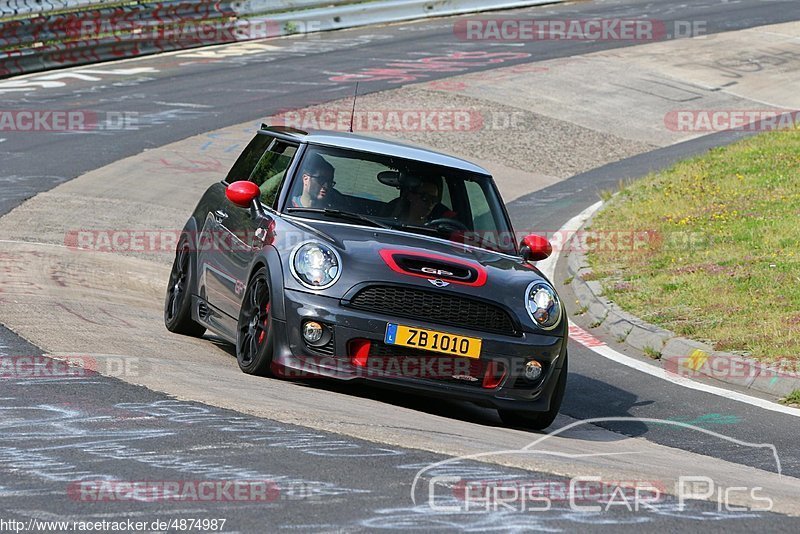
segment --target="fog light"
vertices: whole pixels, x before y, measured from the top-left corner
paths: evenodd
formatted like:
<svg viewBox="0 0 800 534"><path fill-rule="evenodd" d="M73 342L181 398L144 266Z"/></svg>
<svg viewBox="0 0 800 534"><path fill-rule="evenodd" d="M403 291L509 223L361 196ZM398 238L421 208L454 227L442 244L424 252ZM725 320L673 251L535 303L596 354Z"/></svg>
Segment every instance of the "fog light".
<svg viewBox="0 0 800 534"><path fill-rule="evenodd" d="M537 380L541 377L542 373L542 366L539 362L535 361L530 361L526 363L524 370L524 376L527 380L532 382Z"/></svg>
<svg viewBox="0 0 800 534"><path fill-rule="evenodd" d="M321 324L315 321L309 321L304 323L302 332L304 338L309 344L313 344L317 343L321 340L323 333L323 328Z"/></svg>

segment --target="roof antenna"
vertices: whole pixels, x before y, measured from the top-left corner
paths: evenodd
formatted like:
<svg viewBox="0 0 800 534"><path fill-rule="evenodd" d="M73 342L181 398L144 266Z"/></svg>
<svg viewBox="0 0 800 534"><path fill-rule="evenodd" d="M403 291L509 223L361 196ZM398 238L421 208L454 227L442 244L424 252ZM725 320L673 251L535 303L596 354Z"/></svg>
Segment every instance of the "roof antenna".
<svg viewBox="0 0 800 534"><path fill-rule="evenodd" d="M354 113L355 113L356 101L358 93L358 82L356 82L355 87L354 97L352 110L351 114L351 118L349 132L353 134Z"/></svg>

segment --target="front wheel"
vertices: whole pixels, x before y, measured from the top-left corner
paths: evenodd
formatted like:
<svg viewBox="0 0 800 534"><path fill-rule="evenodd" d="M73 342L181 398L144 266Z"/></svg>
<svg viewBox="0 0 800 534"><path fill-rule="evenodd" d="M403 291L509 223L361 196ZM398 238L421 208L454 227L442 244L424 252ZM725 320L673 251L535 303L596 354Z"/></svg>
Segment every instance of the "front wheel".
<svg viewBox="0 0 800 534"><path fill-rule="evenodd" d="M559 412L563 399L566 387L568 364L567 354L565 353L563 365L551 400L549 410L545 412L527 412L512 410L498 410L498 413L503 423L508 426L537 430L544 430L552 424Z"/></svg>
<svg viewBox="0 0 800 534"><path fill-rule="evenodd" d="M252 276L247 288L240 312L237 331L236 355L239 366L242 371L248 374L264 376L269 374L273 355L274 340L272 324L271 305L271 295L266 268L262 267Z"/></svg>
<svg viewBox="0 0 800 534"><path fill-rule="evenodd" d="M191 247L187 238L182 238L176 250L176 255L172 268L166 293L164 311L164 320L166 328L174 333L195 337L200 337L205 333L206 328L193 320L191 313L191 293L194 281L191 257Z"/></svg>

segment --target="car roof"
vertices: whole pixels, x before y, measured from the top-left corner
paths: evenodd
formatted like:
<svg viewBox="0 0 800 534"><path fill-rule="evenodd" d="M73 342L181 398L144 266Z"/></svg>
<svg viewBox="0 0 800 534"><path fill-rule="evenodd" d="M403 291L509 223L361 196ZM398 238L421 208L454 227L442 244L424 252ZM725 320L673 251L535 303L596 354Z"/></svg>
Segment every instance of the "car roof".
<svg viewBox="0 0 800 534"><path fill-rule="evenodd" d="M454 168L466 171L491 176L490 172L479 166L463 159L418 147L401 143L364 136L348 132L317 130L300 130L295 128L262 124L261 130L265 132L278 135L299 142L355 150L372 153L381 154Z"/></svg>

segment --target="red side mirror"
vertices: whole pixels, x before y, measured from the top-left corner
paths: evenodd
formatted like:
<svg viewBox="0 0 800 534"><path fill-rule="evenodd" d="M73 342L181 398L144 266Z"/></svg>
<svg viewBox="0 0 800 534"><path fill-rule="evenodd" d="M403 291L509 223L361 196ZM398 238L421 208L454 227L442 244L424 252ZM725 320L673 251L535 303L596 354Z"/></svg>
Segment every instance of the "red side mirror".
<svg viewBox="0 0 800 534"><path fill-rule="evenodd" d="M531 234L522 239L521 250L523 259L527 261L540 261L549 257L552 253L552 247L549 241L544 237L535 234Z"/></svg>
<svg viewBox="0 0 800 534"><path fill-rule="evenodd" d="M255 183L247 181L237 181L232 183L227 187L226 196L233 204L243 208L249 208L251 205L254 199L260 196L260 189Z"/></svg>

